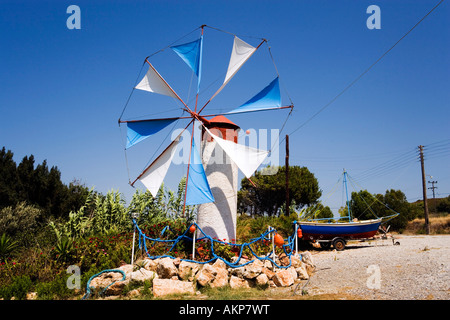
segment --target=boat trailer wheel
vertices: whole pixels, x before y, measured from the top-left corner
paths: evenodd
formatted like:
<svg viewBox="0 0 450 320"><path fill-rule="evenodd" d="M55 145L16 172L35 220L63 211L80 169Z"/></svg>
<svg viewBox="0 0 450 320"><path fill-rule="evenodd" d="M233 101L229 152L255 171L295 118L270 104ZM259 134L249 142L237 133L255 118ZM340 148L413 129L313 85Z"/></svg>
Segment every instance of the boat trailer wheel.
<svg viewBox="0 0 450 320"><path fill-rule="evenodd" d="M344 250L346 243L344 239L340 238L337 238L333 240L333 246L337 251L341 251Z"/></svg>

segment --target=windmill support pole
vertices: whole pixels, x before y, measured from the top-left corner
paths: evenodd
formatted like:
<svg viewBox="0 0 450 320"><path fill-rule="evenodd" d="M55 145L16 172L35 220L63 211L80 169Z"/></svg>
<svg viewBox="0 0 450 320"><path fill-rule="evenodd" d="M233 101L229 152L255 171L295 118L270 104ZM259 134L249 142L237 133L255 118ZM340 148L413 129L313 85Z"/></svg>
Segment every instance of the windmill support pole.
<svg viewBox="0 0 450 320"><path fill-rule="evenodd" d="M132 250L131 260L131 264L132 266L134 262L134 258L135 244L135 239L136 229L136 225L134 225L133 237Z"/></svg>
<svg viewBox="0 0 450 320"><path fill-rule="evenodd" d="M423 147L424 146L420 145L418 146L419 150L420 160L421 164L422 182L423 193L424 209L425 222L426 234L430 234L429 214L428 210L427 195L427 191L425 175L424 160L423 151Z"/></svg>
<svg viewBox="0 0 450 320"><path fill-rule="evenodd" d="M289 135L286 135L286 157L285 155L286 180L285 185L286 183L286 216L288 216L290 215L290 211L289 207L290 203L289 194Z"/></svg>
<svg viewBox="0 0 450 320"><path fill-rule="evenodd" d="M188 185L189 171L191 159L192 148L192 144L194 137L194 130L195 126L193 123L192 129L190 145L190 149L189 154L188 164L186 180L185 188L184 201L183 206L182 217L185 217L185 209L186 205L187 189Z"/></svg>

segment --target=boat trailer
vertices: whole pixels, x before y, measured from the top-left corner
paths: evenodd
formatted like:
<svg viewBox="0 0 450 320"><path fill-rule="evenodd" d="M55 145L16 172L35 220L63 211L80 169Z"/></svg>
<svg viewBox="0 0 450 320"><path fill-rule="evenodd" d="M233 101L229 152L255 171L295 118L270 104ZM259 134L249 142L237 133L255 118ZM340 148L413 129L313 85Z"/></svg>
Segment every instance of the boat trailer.
<svg viewBox="0 0 450 320"><path fill-rule="evenodd" d="M370 238L360 239L355 239L338 236L331 239L323 240L325 239L317 239L312 241L320 244L321 249L328 249L332 246L338 251L344 250L346 246L348 241L357 241L362 242L369 241L373 241L381 239L382 240L392 239L392 245L400 245L400 243L393 235L389 233L390 225L386 228L383 226L379 226L378 230L381 234L381 236L375 236Z"/></svg>

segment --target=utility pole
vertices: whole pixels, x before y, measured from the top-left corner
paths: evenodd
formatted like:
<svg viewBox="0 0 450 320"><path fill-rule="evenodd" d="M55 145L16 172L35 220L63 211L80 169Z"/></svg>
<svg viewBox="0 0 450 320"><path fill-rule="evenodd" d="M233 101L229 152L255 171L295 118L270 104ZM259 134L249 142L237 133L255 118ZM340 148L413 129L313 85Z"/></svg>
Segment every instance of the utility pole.
<svg viewBox="0 0 450 320"><path fill-rule="evenodd" d="M289 204L290 206L289 191L289 137L290 136L286 135L286 154L285 158L286 178L286 216L288 216L290 215Z"/></svg>
<svg viewBox="0 0 450 320"><path fill-rule="evenodd" d="M424 161L423 150L423 146L419 144L418 149L419 147L420 160L421 164L422 180L423 191L424 211L426 232L426 234L430 234L429 215L428 211L427 196L427 192L425 174Z"/></svg>
<svg viewBox="0 0 450 320"><path fill-rule="evenodd" d="M436 204L435 193L435 189L439 188L435 186L434 185L439 181L429 181L427 182L432 184L432 187L427 188L430 189L431 189L433 193L434 210L436 214ZM431 175L430 177L432 178Z"/></svg>

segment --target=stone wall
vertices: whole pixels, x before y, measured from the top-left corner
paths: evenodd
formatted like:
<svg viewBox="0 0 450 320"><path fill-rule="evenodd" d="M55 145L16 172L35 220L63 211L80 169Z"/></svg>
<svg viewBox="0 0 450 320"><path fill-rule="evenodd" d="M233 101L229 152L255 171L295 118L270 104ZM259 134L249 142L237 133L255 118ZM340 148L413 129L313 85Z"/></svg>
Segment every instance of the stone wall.
<svg viewBox="0 0 450 320"><path fill-rule="evenodd" d="M122 275L116 272L104 273L91 281L90 286L97 288L104 288L114 281L117 281L106 290L105 295L121 295L124 288L130 281L143 282L151 279L153 295L158 297L170 294L180 294L184 293L195 294L199 287L209 286L214 288L228 286L234 289L256 287L262 288L275 287L288 287L299 281L308 279L314 271L315 266L310 252L303 252L301 257L291 256L292 262L290 268L277 268L268 260L263 261L257 260L244 266L236 268L229 267L220 259L211 264L200 264L192 262L182 261L180 259L164 258L152 260L147 258L139 261L134 265L124 265L118 268L126 273L126 279L121 281ZM289 258L285 256L277 258L277 264L289 266ZM139 295L139 290L133 290L128 294ZM241 259L240 264L245 264L245 260Z"/></svg>

